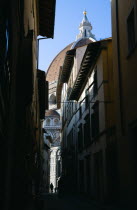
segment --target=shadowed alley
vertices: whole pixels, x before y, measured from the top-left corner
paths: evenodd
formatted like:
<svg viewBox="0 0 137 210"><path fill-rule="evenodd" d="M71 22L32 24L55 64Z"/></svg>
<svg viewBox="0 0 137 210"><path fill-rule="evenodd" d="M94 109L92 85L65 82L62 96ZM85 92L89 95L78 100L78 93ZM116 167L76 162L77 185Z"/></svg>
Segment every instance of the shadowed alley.
<svg viewBox="0 0 137 210"><path fill-rule="evenodd" d="M137 90L137 0L124 0L124 8L122 0L97 0L71 1L62 1L64 5L70 4L70 11L67 6L67 12L61 12L60 24L62 29L59 36L62 40L71 34L66 31L64 26L68 26L66 21L68 17L73 29L73 20L77 17L69 14L74 9L74 2L79 6L89 1L88 11L84 10L80 20L79 31L75 40L61 50L55 57L49 66L48 70L39 68L40 49L41 43L45 43L43 54L45 61L49 52L47 45L48 39L53 39L56 13L56 7L61 1L51 0L0 0L0 128L0 210L77 210L116 210L137 209ZM103 20L102 11L98 12L99 6L106 12L106 1L111 7L111 16L112 28L112 37L105 37L97 40L97 36L92 33L92 28L99 28L103 31L96 22ZM95 10L97 21L89 22L93 15L91 8ZM56 48L54 41L50 46ZM98 10L94 5L98 2ZM67 33L62 36L62 32Z"/></svg>

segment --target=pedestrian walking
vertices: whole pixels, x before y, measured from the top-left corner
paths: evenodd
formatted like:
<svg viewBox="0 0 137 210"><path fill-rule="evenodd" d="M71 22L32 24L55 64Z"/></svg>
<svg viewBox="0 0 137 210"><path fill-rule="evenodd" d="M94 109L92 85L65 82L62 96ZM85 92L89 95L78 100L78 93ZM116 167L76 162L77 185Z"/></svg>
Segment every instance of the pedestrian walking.
<svg viewBox="0 0 137 210"><path fill-rule="evenodd" d="M50 187L50 189L53 194L53 184L51 182Z"/></svg>

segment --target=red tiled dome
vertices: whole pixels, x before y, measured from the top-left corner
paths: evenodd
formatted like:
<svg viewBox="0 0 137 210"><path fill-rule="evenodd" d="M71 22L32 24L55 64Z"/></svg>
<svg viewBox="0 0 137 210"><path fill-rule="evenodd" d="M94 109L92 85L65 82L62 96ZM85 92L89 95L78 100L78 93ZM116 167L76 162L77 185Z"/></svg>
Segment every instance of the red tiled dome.
<svg viewBox="0 0 137 210"><path fill-rule="evenodd" d="M59 73L60 67L61 66L63 66L64 59L67 51L71 49L73 46L73 50L75 48L81 47L90 43L93 42L90 38L83 38L75 42L70 44L67 46L60 52L58 54L53 60L50 65L47 71L47 73L46 80L50 82L53 82L58 80Z"/></svg>
<svg viewBox="0 0 137 210"><path fill-rule="evenodd" d="M84 45L88 45L89 43L94 42L89 38L83 38L74 43L74 46L73 44L72 49L84 46Z"/></svg>
<svg viewBox="0 0 137 210"><path fill-rule="evenodd" d="M47 110L45 114L45 116L58 116L59 117L60 116L58 112L54 110Z"/></svg>
<svg viewBox="0 0 137 210"><path fill-rule="evenodd" d="M58 54L53 60L48 69L47 72L46 80L50 82L55 81L59 80L58 79L60 67L61 66L63 65L64 59L67 51L70 50L71 47L73 43L72 43L67 46L60 52Z"/></svg>

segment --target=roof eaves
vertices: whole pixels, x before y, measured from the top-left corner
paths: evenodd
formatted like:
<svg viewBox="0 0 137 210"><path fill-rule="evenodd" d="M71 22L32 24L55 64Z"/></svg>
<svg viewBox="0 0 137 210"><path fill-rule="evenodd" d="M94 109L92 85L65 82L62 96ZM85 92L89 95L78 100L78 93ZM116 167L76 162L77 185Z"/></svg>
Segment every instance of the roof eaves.
<svg viewBox="0 0 137 210"><path fill-rule="evenodd" d="M94 64L95 63L98 56L101 50L101 42L92 42L94 43L90 43L88 46L82 61L80 69L74 84L72 89L68 98L70 100L78 100L79 96L80 96L81 92L83 89L84 84L88 74L89 74L91 68Z"/></svg>
<svg viewBox="0 0 137 210"><path fill-rule="evenodd" d="M63 83L67 82L70 75L72 66L73 66L74 58L76 50L77 49L72 49L74 50L70 50L66 52L66 54L63 65L62 70L62 72L60 76L60 81Z"/></svg>
<svg viewBox="0 0 137 210"><path fill-rule="evenodd" d="M54 28L55 16L55 12L56 0L44 1L46 0L38 0L39 14L39 35L44 36L46 36L48 38L53 38L54 34Z"/></svg>

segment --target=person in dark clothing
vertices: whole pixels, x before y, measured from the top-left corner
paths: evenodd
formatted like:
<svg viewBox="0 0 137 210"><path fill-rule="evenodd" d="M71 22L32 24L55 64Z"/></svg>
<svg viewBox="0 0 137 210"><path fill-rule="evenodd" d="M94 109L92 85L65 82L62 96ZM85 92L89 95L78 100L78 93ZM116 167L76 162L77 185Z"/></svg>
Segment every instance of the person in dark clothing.
<svg viewBox="0 0 137 210"><path fill-rule="evenodd" d="M52 193L53 191L53 184L51 182L50 187Z"/></svg>

